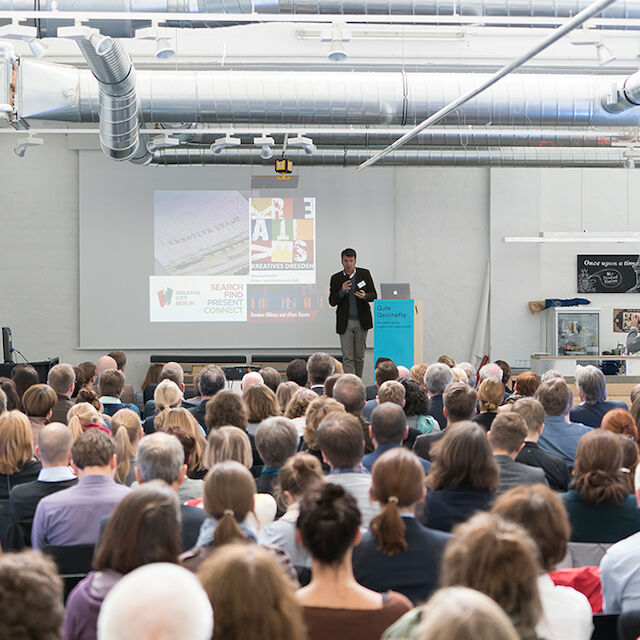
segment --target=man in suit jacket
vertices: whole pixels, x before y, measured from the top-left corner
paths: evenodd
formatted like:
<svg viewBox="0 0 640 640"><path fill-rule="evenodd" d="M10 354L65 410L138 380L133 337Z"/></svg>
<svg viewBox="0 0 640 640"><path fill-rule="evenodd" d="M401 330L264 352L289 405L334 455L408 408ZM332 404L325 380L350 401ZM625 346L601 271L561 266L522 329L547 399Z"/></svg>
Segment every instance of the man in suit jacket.
<svg viewBox="0 0 640 640"><path fill-rule="evenodd" d="M51 422L60 422L67 425L67 413L74 403L71 399L75 385L75 373L71 364L60 363L51 368L47 377L47 384L56 392L58 400L54 406L52 414L50 418Z"/></svg>
<svg viewBox="0 0 640 640"><path fill-rule="evenodd" d="M367 333L373 326L370 303L378 297L370 272L366 269L356 267L356 253L354 249L348 248L342 251L341 258L343 269L331 276L330 287L329 304L336 307L336 332L339 334L343 359L343 365L345 373L354 373L361 378L363 369Z"/></svg>
<svg viewBox="0 0 640 640"><path fill-rule="evenodd" d="M67 488L76 484L78 480L69 468L73 438L69 429L61 423L51 423L44 426L40 434L39 443L35 448L35 453L42 461L42 468L36 481L18 485L11 490L10 497L10 505L15 535L13 547L17 549L31 544L31 531L36 508L39 501L46 496Z"/></svg>
<svg viewBox="0 0 640 640"><path fill-rule="evenodd" d="M524 418L517 413L511 412L507 413L501 413L494 419L488 436L495 458L500 470L500 485L498 491L499 495L518 485L540 483L548 486L543 469L541 469L514 461L517 455L524 445L524 440L527 434L527 427Z"/></svg>
<svg viewBox="0 0 640 640"><path fill-rule="evenodd" d="M205 428L206 403L219 391L225 388L226 382L226 377L223 370L217 366L213 365L207 367L201 374L198 383L198 389L202 398L201 402L196 406L189 409L200 425Z"/></svg>

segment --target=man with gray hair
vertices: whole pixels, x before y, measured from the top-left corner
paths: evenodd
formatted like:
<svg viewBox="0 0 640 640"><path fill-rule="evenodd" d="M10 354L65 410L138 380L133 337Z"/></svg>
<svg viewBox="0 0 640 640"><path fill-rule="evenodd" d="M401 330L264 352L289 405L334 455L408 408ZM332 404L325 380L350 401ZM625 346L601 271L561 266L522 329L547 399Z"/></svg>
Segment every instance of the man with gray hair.
<svg viewBox="0 0 640 640"><path fill-rule="evenodd" d="M205 429L205 422L206 404L216 393L225 388L227 380L224 372L219 366L208 366L201 373L198 383L198 390L202 398L201 402L196 406L189 409L200 425Z"/></svg>
<svg viewBox="0 0 640 640"><path fill-rule="evenodd" d="M447 425L447 420L443 412L443 394L447 387L453 383L454 376L450 367L442 363L436 363L429 366L426 371L424 377L424 385L430 398L428 414L435 418L439 424L443 431Z"/></svg>
<svg viewBox="0 0 640 640"><path fill-rule="evenodd" d="M360 422L363 431L363 435L365 442L365 453L370 453L375 450L369 434L369 423L362 415L363 408L366 402L366 390L361 378L354 374L344 374L338 378L333 389L333 398L339 402L345 407L345 411L356 417Z"/></svg>
<svg viewBox="0 0 640 640"><path fill-rule="evenodd" d="M324 352L316 352L311 355L307 362L307 371L311 390L320 395L324 395L324 384L327 378L335 372L335 366L333 357Z"/></svg>
<svg viewBox="0 0 640 640"><path fill-rule="evenodd" d="M502 383L503 377L503 371L501 367L496 363L492 362L493 363L488 363L481 368L478 374L480 384L487 379L495 379Z"/></svg>
<svg viewBox="0 0 640 640"><path fill-rule="evenodd" d="M73 437L69 428L61 423L49 423L43 427L39 439L39 443L35 448L35 453L42 463L42 468L38 476L37 480L16 486L10 491L10 504L13 523L9 536L14 550L31 545L31 532L36 508L40 500L46 496L75 485L78 480L69 467L71 459L71 448L73 444Z"/></svg>
<svg viewBox="0 0 640 640"><path fill-rule="evenodd" d="M575 379L579 394L581 403L571 409L570 418L572 422L580 423L595 428L599 428L603 417L609 410L620 409L628 410L626 403L621 401L607 401L607 395L606 378L600 369L592 365L586 366L578 366Z"/></svg>
<svg viewBox="0 0 640 640"><path fill-rule="evenodd" d="M187 470L187 466L184 462L184 449L177 437L163 432L157 432L141 438L136 451L136 464L135 473L138 483L142 484L154 480L161 480L171 486L176 493L184 480ZM183 551L192 548L196 543L201 524L206 519L206 514L203 510L196 507L181 504L182 526L182 545Z"/></svg>
<svg viewBox="0 0 640 640"><path fill-rule="evenodd" d="M213 632L214 618L210 601L196 576L187 569L171 563L151 563L138 568L125 575L109 592L101 606L97 624L97 636L99 640L175 640L183 638L191 640L210 640Z"/></svg>
<svg viewBox="0 0 640 640"><path fill-rule="evenodd" d="M470 387L475 388L477 379L476 370L472 364L468 362L461 362L457 364L457 367L463 370L467 376L467 382Z"/></svg>
<svg viewBox="0 0 640 640"><path fill-rule="evenodd" d="M56 365L49 370L47 380L47 384L56 392L58 400L54 406L50 421L67 424L67 413L74 403L71 399L75 385L75 373L73 368L70 364L62 363Z"/></svg>
<svg viewBox="0 0 640 640"><path fill-rule="evenodd" d="M298 432L292 420L281 416L264 419L258 427L255 436L255 444L264 464L261 474L256 480L257 493L266 493L274 495L275 489L273 485L279 473L280 469L287 460L296 453L300 443Z"/></svg>

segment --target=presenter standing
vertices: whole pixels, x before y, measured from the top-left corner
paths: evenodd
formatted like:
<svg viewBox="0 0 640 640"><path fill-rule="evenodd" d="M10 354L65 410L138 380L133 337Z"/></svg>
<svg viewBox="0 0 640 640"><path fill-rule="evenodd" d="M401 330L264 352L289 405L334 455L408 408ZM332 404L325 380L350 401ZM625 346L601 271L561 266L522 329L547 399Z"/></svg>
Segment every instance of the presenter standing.
<svg viewBox="0 0 640 640"><path fill-rule="evenodd" d="M364 364L366 340L368 330L374 327L369 303L377 298L377 293L370 272L363 268L356 268L356 253L354 249L348 248L342 251L341 258L343 269L331 276L330 287L329 304L336 307L336 330L340 337L343 365L345 373L354 373L361 378Z"/></svg>

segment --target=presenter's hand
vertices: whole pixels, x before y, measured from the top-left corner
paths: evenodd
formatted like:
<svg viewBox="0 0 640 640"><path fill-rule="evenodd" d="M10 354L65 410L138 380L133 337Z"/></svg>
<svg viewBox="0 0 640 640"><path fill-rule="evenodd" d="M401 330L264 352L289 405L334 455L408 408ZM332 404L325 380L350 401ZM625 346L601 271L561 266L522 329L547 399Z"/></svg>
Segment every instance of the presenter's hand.
<svg viewBox="0 0 640 640"><path fill-rule="evenodd" d="M357 297L364 300L366 297L366 295L365 291L361 290L359 291L357 291L353 294Z"/></svg>
<svg viewBox="0 0 640 640"><path fill-rule="evenodd" d="M342 285L342 292L345 293L346 293L351 289L352 283L351 279L347 279ZM356 294L357 296L357 291Z"/></svg>

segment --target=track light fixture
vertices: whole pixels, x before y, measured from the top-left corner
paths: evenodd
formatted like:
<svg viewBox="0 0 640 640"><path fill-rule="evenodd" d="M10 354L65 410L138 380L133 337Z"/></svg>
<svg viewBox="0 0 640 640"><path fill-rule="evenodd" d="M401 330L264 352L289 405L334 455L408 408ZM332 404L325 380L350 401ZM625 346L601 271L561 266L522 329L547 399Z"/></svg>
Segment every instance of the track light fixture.
<svg viewBox="0 0 640 640"><path fill-rule="evenodd" d="M163 149L179 146L181 141L167 134L163 134L165 135L156 136L151 139L147 144L147 150L152 153L158 150Z"/></svg>
<svg viewBox="0 0 640 640"><path fill-rule="evenodd" d="M255 137L253 140L253 144L261 147L260 157L265 160L272 158L274 154L272 147L275 143L273 137L267 136L264 134L259 137Z"/></svg>
<svg viewBox="0 0 640 640"><path fill-rule="evenodd" d="M7 39L20 40L27 43L34 57L40 58L46 54L47 48L43 42L37 38L37 27L25 26L13 22L10 24L0 27L0 38Z"/></svg>
<svg viewBox="0 0 640 640"><path fill-rule="evenodd" d="M601 42L595 45L598 63L599 66L603 66L615 60L616 57L607 46Z"/></svg>
<svg viewBox="0 0 640 640"><path fill-rule="evenodd" d="M226 134L225 136L217 139L214 142L210 147L212 152L217 155L221 153L225 149L231 147L238 146L242 143L240 138L235 138L230 134Z"/></svg>
<svg viewBox="0 0 640 640"><path fill-rule="evenodd" d="M312 155L317 149L316 145L314 144L312 138L303 136L299 134L292 138L288 138L288 145L292 147L300 147L304 150L307 155Z"/></svg>
<svg viewBox="0 0 640 640"><path fill-rule="evenodd" d="M342 61L347 58L347 54L344 43L350 39L350 33L345 29L344 25L337 23L332 23L330 34L330 38L322 38L325 39L330 39L331 44L329 49L328 58L333 61Z"/></svg>
<svg viewBox="0 0 640 640"><path fill-rule="evenodd" d="M13 149L14 152L18 157L23 158L25 155L28 148L34 146L39 146L44 144L44 139L30 135L27 137L19 138L16 143Z"/></svg>
<svg viewBox="0 0 640 640"><path fill-rule="evenodd" d="M135 33L135 38L139 40L154 40L156 43L155 57L160 60L167 60L173 58L176 54L176 50L173 41L174 30L166 27L158 27L157 22L150 27L137 29Z"/></svg>

